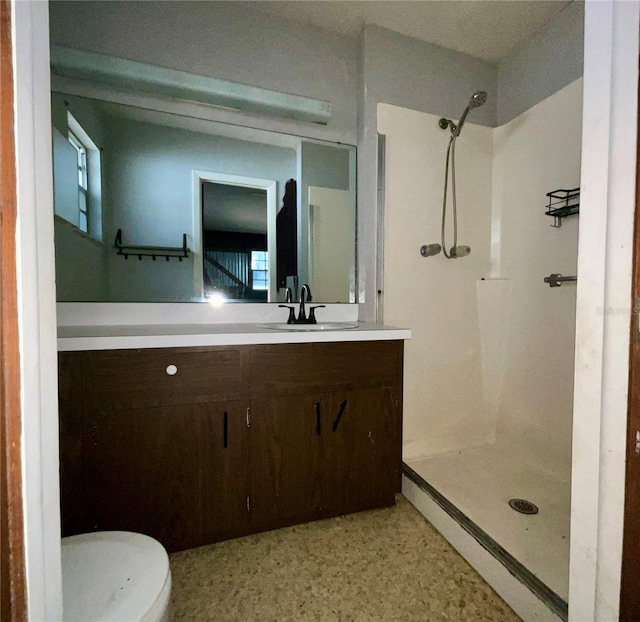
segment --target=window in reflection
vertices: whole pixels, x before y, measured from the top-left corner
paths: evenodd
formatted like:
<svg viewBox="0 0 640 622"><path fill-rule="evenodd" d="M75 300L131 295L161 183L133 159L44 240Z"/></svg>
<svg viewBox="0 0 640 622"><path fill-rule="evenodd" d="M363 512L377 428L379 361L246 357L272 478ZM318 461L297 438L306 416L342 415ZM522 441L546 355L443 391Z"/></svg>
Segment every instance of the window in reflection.
<svg viewBox="0 0 640 622"><path fill-rule="evenodd" d="M265 251L251 251L251 258L252 286L253 290L267 290L269 281L268 268L268 253Z"/></svg>

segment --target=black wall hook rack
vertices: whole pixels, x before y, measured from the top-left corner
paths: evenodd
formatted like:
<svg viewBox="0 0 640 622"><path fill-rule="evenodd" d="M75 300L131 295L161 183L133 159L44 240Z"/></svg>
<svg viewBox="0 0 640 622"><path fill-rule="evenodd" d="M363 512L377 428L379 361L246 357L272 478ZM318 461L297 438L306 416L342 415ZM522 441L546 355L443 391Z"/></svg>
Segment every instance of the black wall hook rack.
<svg viewBox="0 0 640 622"><path fill-rule="evenodd" d="M124 256L125 260L130 256L137 256L139 260L146 256L151 257L154 261L158 258L164 258L168 261L172 258L177 258L180 262L185 258L189 257L190 250L187 245L187 234L183 233L182 247L141 246L125 245L122 242L122 230L118 229L116 236L114 245L117 250L117 255Z"/></svg>

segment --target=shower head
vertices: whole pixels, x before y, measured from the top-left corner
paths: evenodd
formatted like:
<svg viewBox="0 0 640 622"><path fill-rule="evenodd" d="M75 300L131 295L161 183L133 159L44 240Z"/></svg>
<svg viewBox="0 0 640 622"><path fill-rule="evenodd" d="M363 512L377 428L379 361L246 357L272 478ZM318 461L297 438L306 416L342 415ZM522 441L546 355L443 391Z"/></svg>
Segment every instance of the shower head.
<svg viewBox="0 0 640 622"><path fill-rule="evenodd" d="M476 108L482 106L486 101L488 97L486 91L478 91L473 94L469 102L469 108Z"/></svg>
<svg viewBox="0 0 640 622"><path fill-rule="evenodd" d="M487 98L487 93L484 91L476 91L471 97L468 105L464 111L457 125L452 130L452 135L456 137L460 135L461 130L468 114L471 109L480 107L486 102Z"/></svg>

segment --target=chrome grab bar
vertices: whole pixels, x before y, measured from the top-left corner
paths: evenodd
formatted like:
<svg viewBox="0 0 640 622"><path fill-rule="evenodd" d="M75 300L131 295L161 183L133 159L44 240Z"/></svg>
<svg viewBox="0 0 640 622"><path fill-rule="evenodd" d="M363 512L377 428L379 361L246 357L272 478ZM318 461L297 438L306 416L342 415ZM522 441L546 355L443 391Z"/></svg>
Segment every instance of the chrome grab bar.
<svg viewBox="0 0 640 622"><path fill-rule="evenodd" d="M544 282L549 284L550 287L560 287L563 282L577 282L577 276L564 276L560 274L553 273L547 277L544 277Z"/></svg>

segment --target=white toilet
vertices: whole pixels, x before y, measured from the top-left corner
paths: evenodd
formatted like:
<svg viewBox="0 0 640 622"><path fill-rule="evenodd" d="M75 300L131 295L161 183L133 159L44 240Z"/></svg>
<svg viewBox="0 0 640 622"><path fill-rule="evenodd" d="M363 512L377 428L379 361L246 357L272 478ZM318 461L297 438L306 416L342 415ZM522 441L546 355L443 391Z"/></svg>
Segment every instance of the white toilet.
<svg viewBox="0 0 640 622"><path fill-rule="evenodd" d="M117 531L107 531L77 535L62 539L63 616L65 622L167 622L171 587L171 577L168 556L163 546L151 537L136 533Z"/></svg>

